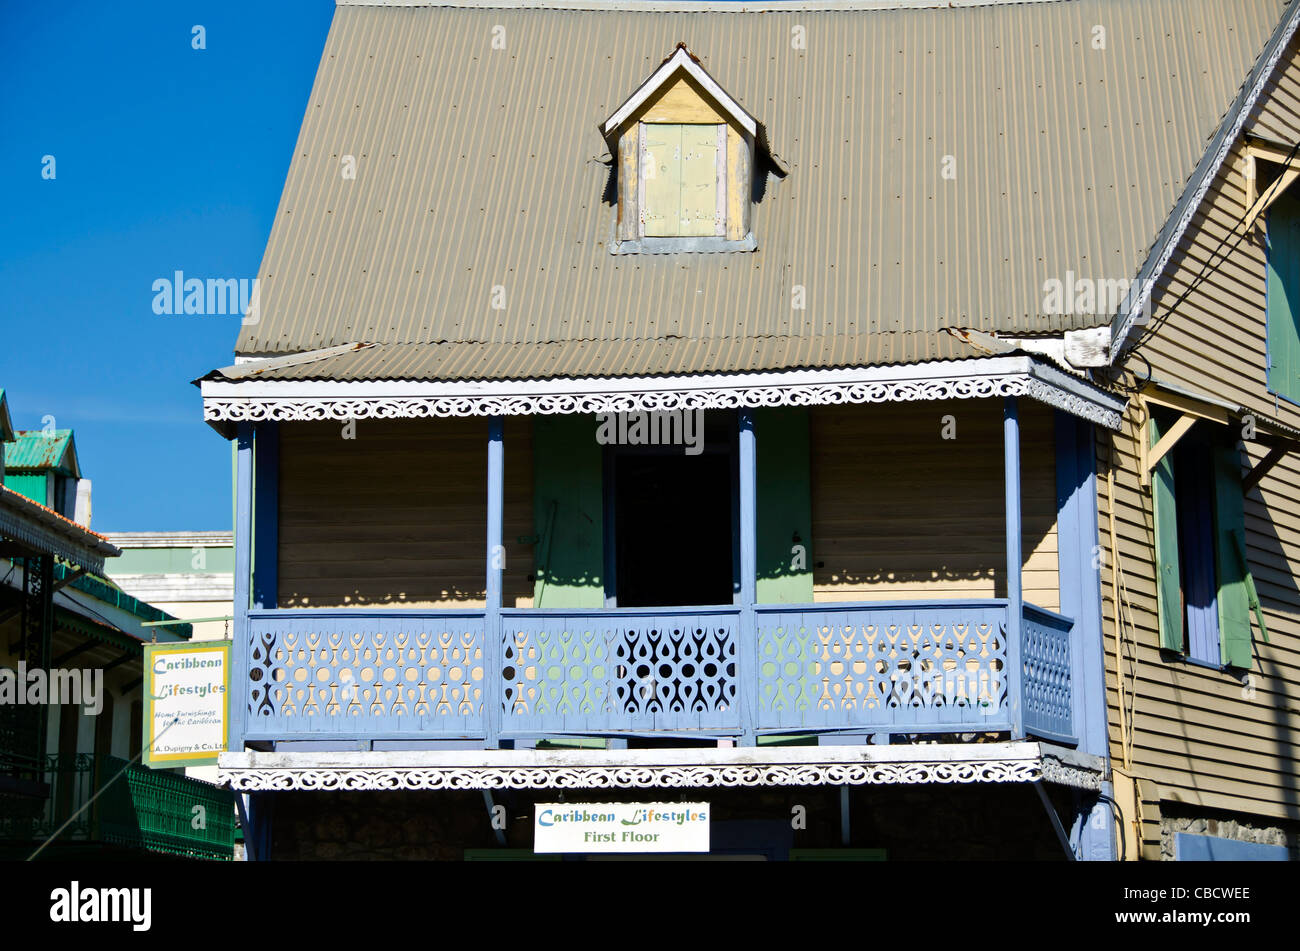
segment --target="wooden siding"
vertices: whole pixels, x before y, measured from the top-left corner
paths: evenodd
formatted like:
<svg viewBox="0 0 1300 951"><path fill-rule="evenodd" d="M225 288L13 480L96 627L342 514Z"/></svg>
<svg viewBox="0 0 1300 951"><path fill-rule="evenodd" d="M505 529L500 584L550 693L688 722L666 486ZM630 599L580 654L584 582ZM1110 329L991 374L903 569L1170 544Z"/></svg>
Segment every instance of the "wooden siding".
<svg viewBox="0 0 1300 951"><path fill-rule="evenodd" d="M281 428L280 538L278 603L282 607L321 607L363 605L480 607L483 603L485 570L487 421L481 419L358 421L355 440L343 439L341 423L286 423ZM528 420L508 420L506 428L505 546L506 550L505 603L509 605L530 594L531 548L516 539L531 535L531 455Z"/></svg>
<svg viewBox="0 0 1300 951"><path fill-rule="evenodd" d="M1115 436L1114 547L1109 532L1110 507L1105 476L1111 453L1111 438L1103 433L1099 440L1099 517L1105 560L1102 581L1112 755L1116 764L1155 785L1162 800L1281 819L1300 819L1300 702L1295 697L1300 674L1300 459L1286 456L1245 499L1248 560L1258 588L1272 643L1264 644L1252 620L1256 654L1249 680L1161 656L1157 626L1152 501L1149 490L1139 486L1136 435L1141 422L1136 406L1129 407L1123 431ZM1295 427L1300 426L1300 409L1268 392L1266 381L1265 266L1264 228L1262 222L1139 348L1155 378L1241 405ZM1156 293L1153 315L1156 319L1189 287L1221 239L1235 228L1245 209L1244 143L1239 141L1206 197ZM1245 130L1250 134L1287 143L1300 141L1300 73L1294 42ZM1124 714L1121 719L1111 567L1118 564L1122 581ZM1248 442L1243 466L1259 463L1264 451ZM1144 377L1148 369L1141 360L1129 357L1125 367Z"/></svg>
<svg viewBox="0 0 1300 951"><path fill-rule="evenodd" d="M811 418L814 596L817 601L921 599L1005 596L1005 553L1001 401L965 401L813 408ZM1053 412L1039 403L1021 400L1024 596L1028 601L1051 610L1059 609ZM944 416L953 416L956 439L943 439Z"/></svg>

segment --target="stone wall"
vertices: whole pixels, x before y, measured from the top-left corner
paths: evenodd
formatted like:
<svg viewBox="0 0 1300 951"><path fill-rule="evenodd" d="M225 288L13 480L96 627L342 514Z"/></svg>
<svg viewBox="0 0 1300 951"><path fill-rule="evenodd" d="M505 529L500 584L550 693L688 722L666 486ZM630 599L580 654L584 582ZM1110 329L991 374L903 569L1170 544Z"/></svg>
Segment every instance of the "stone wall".
<svg viewBox="0 0 1300 951"><path fill-rule="evenodd" d="M1209 836L1246 842L1289 847L1291 861L1300 860L1300 834L1294 826L1286 827L1226 813L1189 812L1185 814L1170 815L1170 810L1178 808L1166 802L1162 810L1161 827L1161 861L1171 861L1176 859L1175 834L1182 833Z"/></svg>
<svg viewBox="0 0 1300 951"><path fill-rule="evenodd" d="M461 860L466 849L532 849L533 806L537 802L706 801L711 804L715 845L724 840L756 835L776 848L841 848L840 792L838 787L779 787L743 789L546 790L494 791L493 802L502 806L507 820L503 847L492 825L484 795L479 791L277 792L272 827L272 857L276 860ZM898 787L853 787L850 792L850 848L885 848L888 859L937 860L1019 859L1058 860L1064 857L1049 820L1031 786L1021 784ZM1070 793L1053 789L1052 796L1068 830Z"/></svg>

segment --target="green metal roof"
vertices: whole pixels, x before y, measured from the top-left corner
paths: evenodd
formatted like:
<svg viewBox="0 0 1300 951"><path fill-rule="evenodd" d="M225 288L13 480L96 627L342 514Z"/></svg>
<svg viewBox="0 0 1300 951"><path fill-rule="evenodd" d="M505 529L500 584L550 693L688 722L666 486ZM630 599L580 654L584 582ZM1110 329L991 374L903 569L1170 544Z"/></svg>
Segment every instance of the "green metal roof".
<svg viewBox="0 0 1300 951"><path fill-rule="evenodd" d="M59 473L79 478L80 472L72 429L61 430L37 430L17 431L14 444L6 448L5 461L7 470L25 470L46 471L53 470Z"/></svg>

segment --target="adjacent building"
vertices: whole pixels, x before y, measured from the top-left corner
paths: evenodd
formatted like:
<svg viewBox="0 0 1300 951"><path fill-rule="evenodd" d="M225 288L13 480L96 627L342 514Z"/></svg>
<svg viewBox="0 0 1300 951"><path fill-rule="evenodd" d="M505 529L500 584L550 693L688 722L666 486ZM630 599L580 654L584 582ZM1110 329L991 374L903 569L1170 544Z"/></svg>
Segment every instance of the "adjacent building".
<svg viewBox="0 0 1300 951"><path fill-rule="evenodd" d="M81 477L72 431L14 431L4 391L0 390L0 583L0 855L13 858L142 857L231 858L234 830L231 792L171 770L151 770L138 764L143 738L143 643L189 639L189 625L107 581L106 563L122 554L119 548L89 528L89 482Z"/></svg>

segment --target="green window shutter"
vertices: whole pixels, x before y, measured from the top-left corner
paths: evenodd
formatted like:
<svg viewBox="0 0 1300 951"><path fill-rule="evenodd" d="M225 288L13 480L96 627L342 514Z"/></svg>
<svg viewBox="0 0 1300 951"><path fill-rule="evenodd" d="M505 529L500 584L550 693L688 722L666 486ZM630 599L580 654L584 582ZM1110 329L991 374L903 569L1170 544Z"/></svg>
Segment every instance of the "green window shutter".
<svg viewBox="0 0 1300 951"><path fill-rule="evenodd" d="M604 606L602 451L596 440L597 424L592 416L584 414L540 415L533 418L535 562L534 606L549 608L599 608Z"/></svg>
<svg viewBox="0 0 1300 951"><path fill-rule="evenodd" d="M754 413L757 442L757 602L762 603L807 603L813 601L813 544L811 536L810 446L808 412L804 407L758 408Z"/></svg>
<svg viewBox="0 0 1300 951"><path fill-rule="evenodd" d="M1243 556L1245 551L1244 510L1239 451L1235 443L1215 445L1214 451L1215 483L1215 560L1218 585L1217 595L1222 661L1227 666L1249 669L1252 664L1252 651L1246 564Z"/></svg>
<svg viewBox="0 0 1300 951"><path fill-rule="evenodd" d="M1300 400L1300 197L1287 190L1278 198L1267 212L1267 313L1268 383L1272 390L1293 400Z"/></svg>
<svg viewBox="0 0 1300 951"><path fill-rule="evenodd" d="M1173 460L1173 453L1166 453L1151 474L1154 516L1158 614L1160 633L1160 647L1183 653L1183 617ZM1150 422L1150 442L1153 447L1161 436L1161 428L1154 416Z"/></svg>

